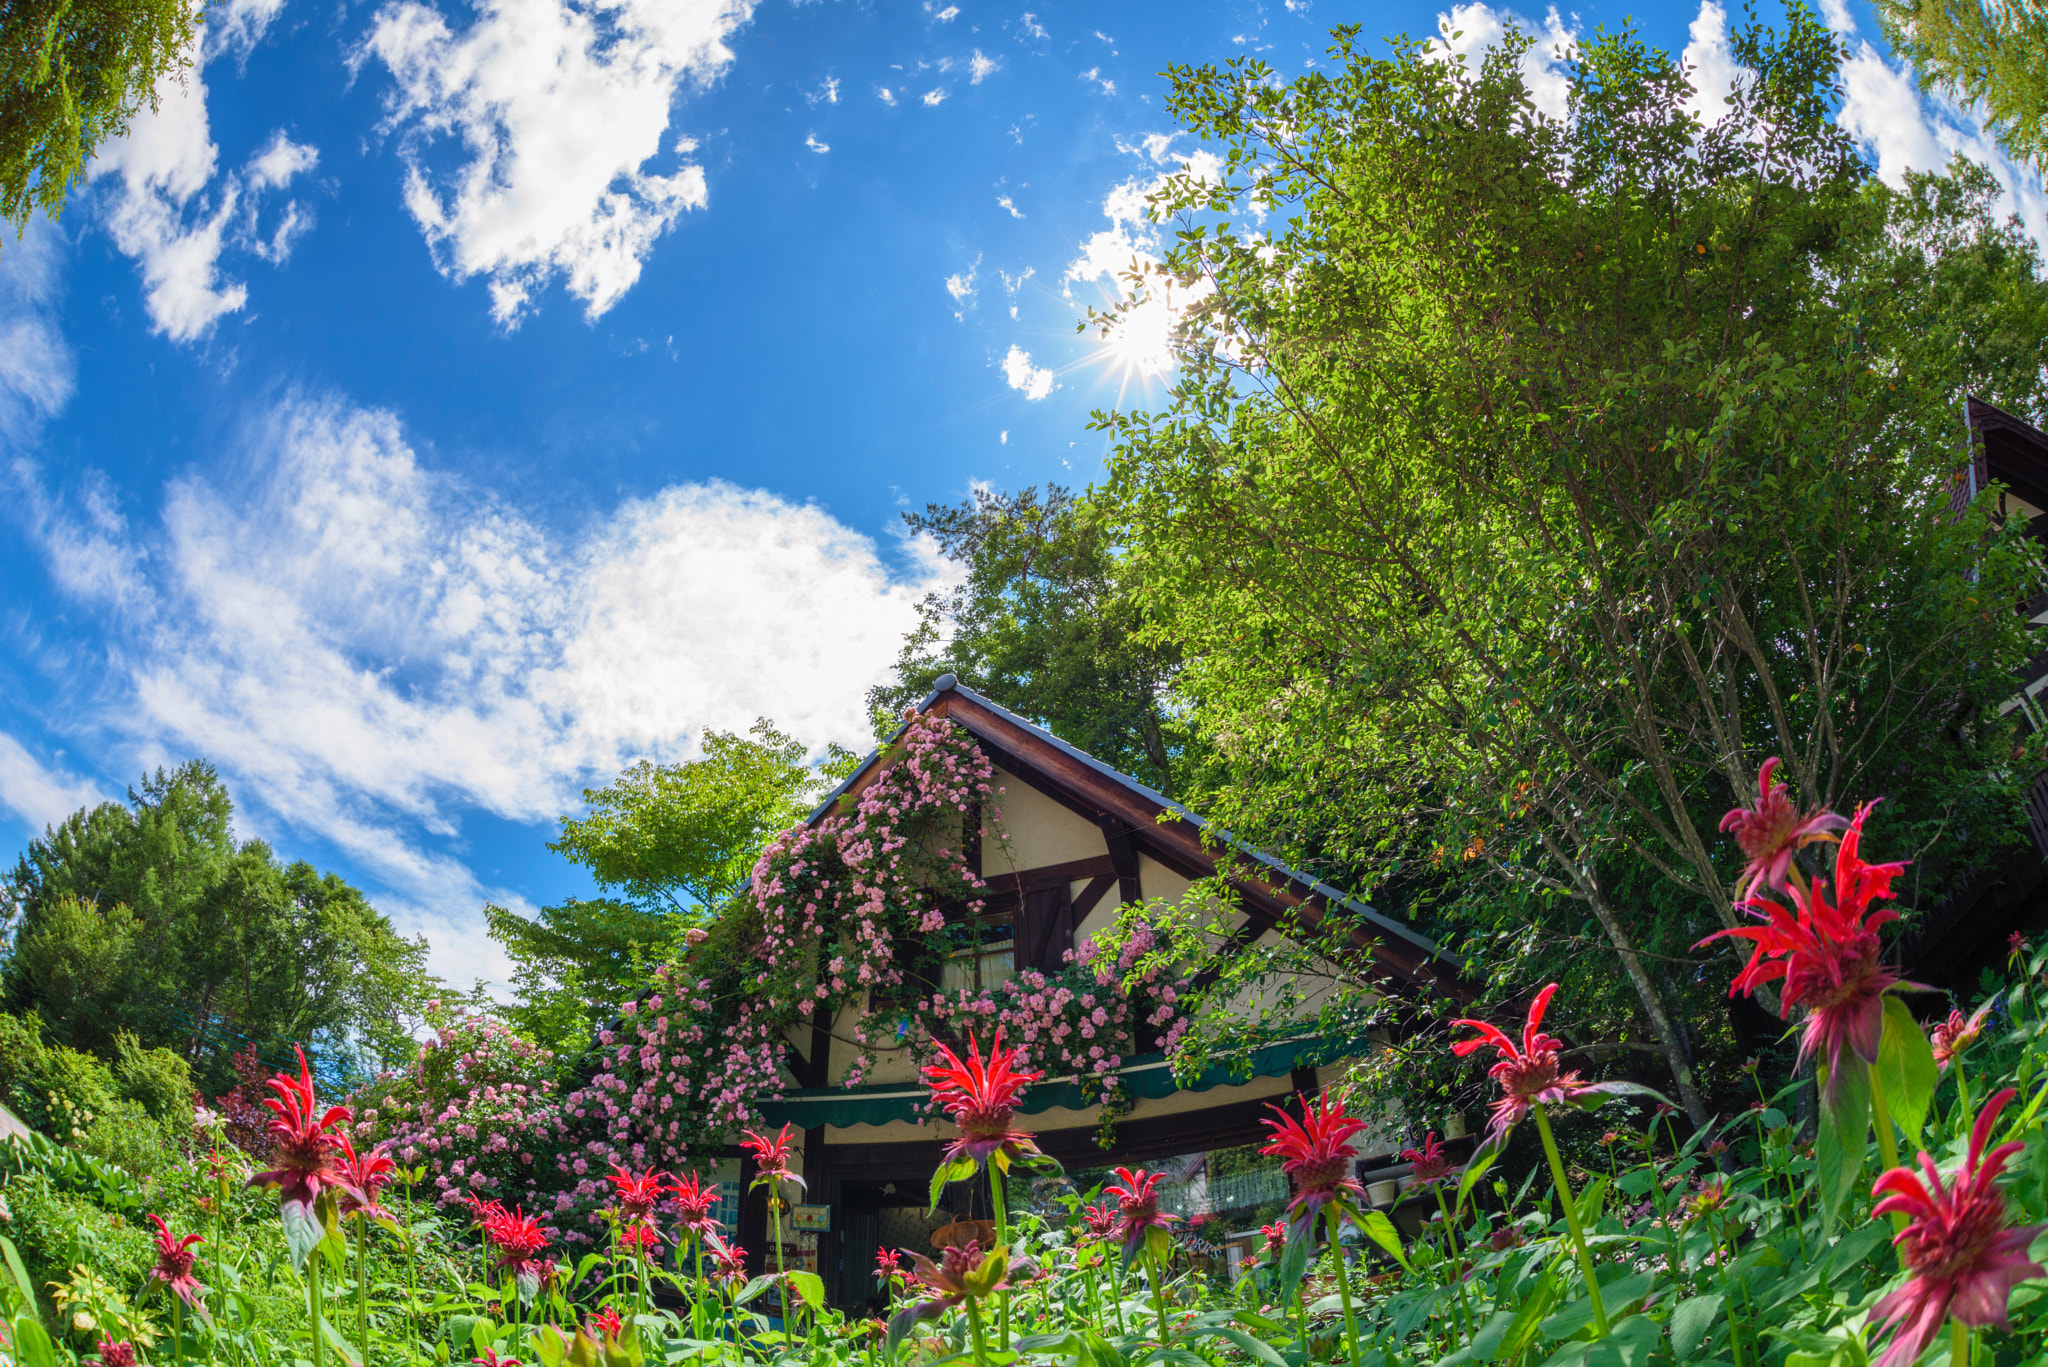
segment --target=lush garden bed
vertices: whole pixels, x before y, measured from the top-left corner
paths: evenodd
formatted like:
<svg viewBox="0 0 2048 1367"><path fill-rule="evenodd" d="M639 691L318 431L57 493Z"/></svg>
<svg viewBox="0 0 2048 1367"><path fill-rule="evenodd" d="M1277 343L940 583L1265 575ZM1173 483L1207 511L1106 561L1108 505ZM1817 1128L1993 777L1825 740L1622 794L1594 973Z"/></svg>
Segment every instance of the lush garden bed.
<svg viewBox="0 0 2048 1367"><path fill-rule="evenodd" d="M1669 1109L1633 1085L1582 1081L1542 1027L1551 989L1537 995L1517 1036L1471 1021L1456 1050L1493 1058L1494 1123L1469 1164L1451 1168L1431 1135L1405 1156L1439 1213L1412 1239L1365 1202L1351 1163L1362 1125L1334 1095L1273 1118L1269 1152L1283 1159L1295 1195L1254 1260L1226 1271L1159 1201L1158 1174L1121 1169L1112 1183L1020 1208L1021 1177L1050 1167L1013 1115L1037 1075L1000 1038L959 1058L941 1048L926 1077L956 1136L931 1185L989 1182L996 1217L991 1242L886 1254L874 1275L890 1315L853 1318L827 1305L816 1274L772 1268L752 1277L698 1179L618 1166L606 1175L601 1247L571 1250L513 1191L452 1201L384 1150L355 1151L348 1108L327 1106L304 1068L268 1081L270 1167L250 1172L217 1115L205 1115L191 1159L141 1179L115 1164L40 1137L6 1146L1 1283L9 1355L32 1367L78 1362L578 1364L1055 1362L1110 1367L1126 1363L1514 1363L1814 1367L2034 1361L2043 1351L2042 1268L2030 1252L2048 1194L2047 956L2015 943L2003 991L1923 1033L1878 954L1884 899L1899 868L1862 859L1859 821L1795 812L1769 790L1738 820L1761 924L1736 991L1781 991L1819 1074L1710 1129L1682 1135ZM1554 1141L1553 1120L1614 1103L1603 1171L1572 1171ZM788 1136L745 1135L774 1219L801 1184L787 1172ZM1500 1167L1509 1132L1525 1123L1539 1131L1544 1161L1527 1174ZM519 1131L530 1094L502 1083L502 1110L460 1120L497 1133ZM1835 841L1829 876L1805 876L1788 851ZM489 1049L467 1048L461 1067L489 1067Z"/></svg>

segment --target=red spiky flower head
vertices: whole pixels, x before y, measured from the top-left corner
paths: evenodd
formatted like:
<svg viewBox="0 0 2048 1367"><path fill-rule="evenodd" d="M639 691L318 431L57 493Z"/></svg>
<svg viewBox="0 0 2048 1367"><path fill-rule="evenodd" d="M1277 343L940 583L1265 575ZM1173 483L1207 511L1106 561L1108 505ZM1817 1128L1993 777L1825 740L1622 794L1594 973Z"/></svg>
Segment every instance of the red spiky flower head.
<svg viewBox="0 0 2048 1367"><path fill-rule="evenodd" d="M658 1230L650 1223L636 1221L622 1225L615 1233L614 1249L622 1252L645 1253L651 1256L658 1255L662 1242Z"/></svg>
<svg viewBox="0 0 2048 1367"><path fill-rule="evenodd" d="M676 1204L681 1225L685 1231L698 1238L719 1228L719 1222L709 1214L720 1198L716 1184L706 1185L695 1172L670 1186L670 1194Z"/></svg>
<svg viewBox="0 0 2048 1367"><path fill-rule="evenodd" d="M509 1210L495 1201L479 1201L472 1198L487 1244L491 1247L497 1268L513 1275L522 1301L531 1302L554 1270L552 1261L541 1256L549 1242L548 1236L535 1217L526 1214L516 1206Z"/></svg>
<svg viewBox="0 0 2048 1367"><path fill-rule="evenodd" d="M1817 877L1808 888L1791 888L1792 911L1768 899L1751 900L1749 907L1765 924L1727 929L1704 938L1699 945L1723 938L1743 938L1754 943L1751 957L1733 981L1730 994L1752 994L1759 985L1782 979L1781 1015L1798 1005L1809 1011L1799 1049L1802 1060L1818 1054L1829 1067L1828 1096L1831 1101L1842 1077L1842 1057L1845 1047L1866 1064L1875 1064L1882 1035L1884 994L1897 987L1909 986L1881 965L1878 930L1900 914L1891 907L1872 911L1872 902L1890 896L1891 881L1907 867L1904 863L1870 865L1859 857L1862 826L1874 804L1860 807L1839 840L1833 885Z"/></svg>
<svg viewBox="0 0 2048 1367"><path fill-rule="evenodd" d="M1953 1060L1965 1053L1982 1032L1985 1022L1997 999L1995 997L1986 1001L1966 1018L1960 1010L1952 1010L1946 1020L1936 1025L1931 1033L1931 1048L1938 1070L1945 1070Z"/></svg>
<svg viewBox="0 0 2048 1367"><path fill-rule="evenodd" d="M891 1351L920 1320L939 1318L945 1311L970 1300L978 1300L1013 1289L1038 1274L1035 1266L1027 1260L1011 1262L1007 1249L997 1248L984 1254L974 1240L945 1248L938 1264L914 1251L908 1251L913 1264L913 1281L930 1293L900 1309L889 1321L887 1341Z"/></svg>
<svg viewBox="0 0 2048 1367"><path fill-rule="evenodd" d="M1402 1160L1411 1163L1416 1185L1427 1187L1441 1181L1452 1168L1435 1131L1426 1132L1422 1147L1403 1150L1399 1155Z"/></svg>
<svg viewBox="0 0 2048 1367"><path fill-rule="evenodd" d="M193 1275L196 1258L192 1247L205 1241L197 1234L186 1235L182 1240L174 1239L164 1218L156 1213L147 1217L156 1227L155 1241L156 1261L149 1274L149 1289L163 1285L190 1308L200 1309L200 1298L207 1290Z"/></svg>
<svg viewBox="0 0 2048 1367"><path fill-rule="evenodd" d="M1577 1073L1561 1071L1561 1041L1542 1032L1540 1026L1559 984L1545 985L1532 1002L1526 1018L1521 1046L1492 1023L1474 1019L1454 1020L1452 1024L1478 1030L1478 1036L1452 1044L1453 1054L1463 1057L1491 1045L1500 1057L1488 1072L1501 1088L1501 1095L1494 1105L1487 1143L1496 1146L1504 1144L1510 1131L1537 1105L1571 1105L1590 1109L1617 1095L1635 1093L1658 1095L1649 1089L1623 1082L1587 1083Z"/></svg>
<svg viewBox="0 0 2048 1367"><path fill-rule="evenodd" d="M301 1071L297 1079L282 1071L266 1083L278 1095L262 1099L262 1105L274 1113L266 1128L274 1143L273 1169L252 1176L250 1187L278 1187L281 1217L288 1247L295 1264L300 1265L326 1233L314 1209L325 1189L336 1188L361 1197L331 1165L331 1153L341 1143L337 1129L353 1117L346 1106L334 1106L321 1111L303 1049L295 1046Z"/></svg>
<svg viewBox="0 0 2048 1367"><path fill-rule="evenodd" d="M368 1219L389 1221L393 1218L378 1202L379 1193L395 1178L396 1164L388 1155L386 1145L379 1144L366 1155L358 1156L349 1137L343 1133L338 1139L339 1156L332 1159L334 1170L342 1182L341 1212L344 1216L360 1212Z"/></svg>
<svg viewBox="0 0 2048 1367"><path fill-rule="evenodd" d="M1787 888L1793 854L1808 845L1831 839L1849 823L1837 814L1824 808L1801 814L1793 803L1785 786L1771 781L1780 759L1776 756L1764 762L1759 774L1757 798L1754 807L1737 807L1725 813L1719 829L1733 834L1747 862L1734 888L1737 901L1754 894L1759 888Z"/></svg>
<svg viewBox="0 0 2048 1367"><path fill-rule="evenodd" d="M789 1167L795 1135L791 1126L786 1122L773 1140L752 1131L743 1131L742 1145L756 1161L757 1170L754 1185L785 1181L793 1182L800 1186L805 1185L802 1178L790 1171Z"/></svg>
<svg viewBox="0 0 2048 1367"><path fill-rule="evenodd" d="M1002 1028L998 1027L985 1060L974 1035L969 1034L969 1054L965 1062L943 1043L936 1046L940 1061L922 1069L935 1104L946 1111L960 1131L944 1156L948 1163L971 1158L977 1171L993 1157L1000 1154L999 1169L1006 1171L1009 1163L1026 1154L1039 1154L1030 1134L1013 1128L1013 1112L1030 1084L1042 1078L1044 1073L1019 1071L1015 1065L1022 1051L1004 1048Z"/></svg>
<svg viewBox="0 0 2048 1367"><path fill-rule="evenodd" d="M615 1164L610 1179L615 1188L621 1217L628 1222L644 1221L650 1216L661 1199L665 1183L664 1175L651 1170L642 1174L633 1174Z"/></svg>
<svg viewBox="0 0 2048 1367"><path fill-rule="evenodd" d="M1887 1171L1874 1182L1875 1215L1904 1214L1909 1222L1894 1240L1910 1279L1872 1308L1872 1324L1896 1327L1892 1340L1875 1367L1910 1367L1950 1315L1964 1325L2008 1327L2008 1304L2015 1282L2048 1274L2027 1256L2030 1244L2045 1226L2008 1228L2004 1196L1994 1181L2008 1160L2025 1146L2016 1139L1984 1153L1996 1116L2018 1093L2009 1087L1990 1098L1975 1120L1964 1164L1946 1187L1931 1156L1919 1154L1920 1175L1903 1166Z"/></svg>
<svg viewBox="0 0 2048 1367"><path fill-rule="evenodd" d="M1358 1152L1352 1138L1367 1128L1366 1123L1348 1114L1325 1090L1317 1101L1304 1100L1303 1116L1299 1121L1277 1106L1268 1105L1278 1118L1263 1121L1274 1133L1260 1153L1283 1157L1282 1169L1293 1181L1295 1192L1289 1207L1290 1237L1303 1238L1326 1207L1334 1205L1341 1211L1355 1208L1365 1195L1351 1169Z"/></svg>
<svg viewBox="0 0 2048 1367"><path fill-rule="evenodd" d="M1118 1200L1117 1221L1111 1235L1120 1243L1123 1260L1127 1263L1148 1245L1158 1252L1164 1252L1169 1230L1178 1217L1160 1211L1157 1187L1163 1175L1140 1168L1134 1170L1120 1167L1114 1170L1119 1182L1106 1186L1105 1194Z"/></svg>
<svg viewBox="0 0 2048 1367"><path fill-rule="evenodd" d="M745 1282L748 1277L746 1250L738 1245L728 1243L714 1230L706 1235L706 1245L713 1257L716 1278L730 1282Z"/></svg>
<svg viewBox="0 0 2048 1367"><path fill-rule="evenodd" d="M1097 1204L1084 1207L1082 1213L1088 1239L1099 1241L1107 1238L1115 1232L1119 1224L1117 1212L1106 1205Z"/></svg>
<svg viewBox="0 0 2048 1367"><path fill-rule="evenodd" d="M97 1350L101 1363L106 1367L136 1367L136 1354L134 1346L128 1341L117 1342L103 1339L97 1344Z"/></svg>

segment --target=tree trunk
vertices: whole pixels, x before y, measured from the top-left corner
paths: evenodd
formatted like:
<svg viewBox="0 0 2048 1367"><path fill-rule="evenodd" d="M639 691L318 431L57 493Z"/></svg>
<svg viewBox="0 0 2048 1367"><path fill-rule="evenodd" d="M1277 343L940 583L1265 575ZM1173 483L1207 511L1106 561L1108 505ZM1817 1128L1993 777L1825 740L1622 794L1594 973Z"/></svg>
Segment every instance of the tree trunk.
<svg viewBox="0 0 2048 1367"><path fill-rule="evenodd" d="M1587 899L1614 947L1637 992L1671 1070L1680 1103L1695 1127L1705 1127L1711 1119L1696 1084L1684 1042L1666 1010L1660 994L1632 941L1597 887Z"/></svg>

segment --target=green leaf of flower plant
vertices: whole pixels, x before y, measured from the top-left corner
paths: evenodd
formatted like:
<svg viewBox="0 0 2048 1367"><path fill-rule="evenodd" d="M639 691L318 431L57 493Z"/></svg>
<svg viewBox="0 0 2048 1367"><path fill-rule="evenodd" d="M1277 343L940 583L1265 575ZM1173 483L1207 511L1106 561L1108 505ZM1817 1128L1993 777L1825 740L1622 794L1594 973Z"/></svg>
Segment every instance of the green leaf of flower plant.
<svg viewBox="0 0 2048 1367"><path fill-rule="evenodd" d="M1692 1356L1703 1344L1724 1303L1721 1293L1711 1293L1684 1300L1672 1312L1669 1328L1674 1358L1682 1361Z"/></svg>
<svg viewBox="0 0 2048 1367"><path fill-rule="evenodd" d="M1461 1216L1470 1193L1480 1178L1493 1164L1498 1157L1503 1145L1490 1138L1481 1143L1466 1166L1460 1181L1452 1216L1454 1222Z"/></svg>
<svg viewBox="0 0 2048 1367"><path fill-rule="evenodd" d="M806 1305L814 1312L821 1310L824 1302L824 1291L822 1279L816 1274L803 1271L788 1272L788 1281Z"/></svg>
<svg viewBox="0 0 2048 1367"><path fill-rule="evenodd" d="M1926 1034L1899 996L1888 994L1884 997L1883 1026L1877 1063L1890 1116L1913 1149L1925 1147L1922 1132L1939 1076Z"/></svg>
<svg viewBox="0 0 2048 1367"><path fill-rule="evenodd" d="M16 1355L22 1367L57 1367L57 1357L51 1339L40 1322L32 1314L24 1314L14 1321L12 1334Z"/></svg>
<svg viewBox="0 0 2048 1367"><path fill-rule="evenodd" d="M1870 1129L1870 1088L1867 1066L1851 1051L1844 1051L1839 1078L1824 1063L1818 1068L1821 1117L1816 1138L1816 1164L1824 1231L1831 1233L1842 1204L1855 1188L1863 1168Z"/></svg>
<svg viewBox="0 0 2048 1367"><path fill-rule="evenodd" d="M1389 1218L1379 1210L1367 1210L1355 1221L1366 1236L1388 1253L1406 1270L1410 1265L1403 1249L1399 1233Z"/></svg>

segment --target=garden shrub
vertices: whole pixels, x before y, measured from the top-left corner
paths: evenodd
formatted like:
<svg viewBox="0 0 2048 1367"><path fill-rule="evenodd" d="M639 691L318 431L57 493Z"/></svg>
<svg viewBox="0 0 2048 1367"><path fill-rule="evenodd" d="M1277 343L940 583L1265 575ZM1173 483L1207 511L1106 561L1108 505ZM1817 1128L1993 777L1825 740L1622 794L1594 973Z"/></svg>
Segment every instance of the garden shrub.
<svg viewBox="0 0 2048 1367"><path fill-rule="evenodd" d="M166 1048L146 1048L135 1034L126 1030L118 1032L115 1039L116 1055L111 1070L117 1096L136 1102L153 1119L180 1128L190 1125L194 1090L190 1064Z"/></svg>

